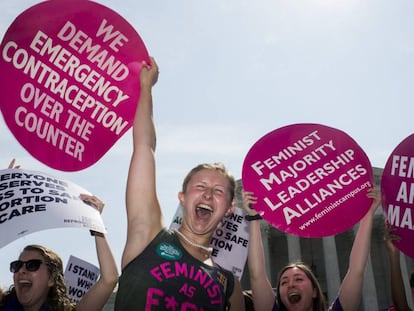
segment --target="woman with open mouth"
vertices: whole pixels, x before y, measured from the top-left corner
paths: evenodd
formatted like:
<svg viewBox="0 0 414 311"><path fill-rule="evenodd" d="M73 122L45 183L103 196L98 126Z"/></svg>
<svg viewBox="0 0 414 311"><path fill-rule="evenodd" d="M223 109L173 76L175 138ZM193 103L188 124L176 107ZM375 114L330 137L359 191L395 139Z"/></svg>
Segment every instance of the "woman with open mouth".
<svg viewBox="0 0 414 311"><path fill-rule="evenodd" d="M306 264L299 262L288 264L280 271L275 294L265 271L265 260L259 221L252 221L260 218L252 206L257 203L257 199L252 192L243 191L243 206L249 216L246 218L251 220L249 226L249 240L248 261L252 294L255 310L266 311L353 311L357 310L360 303L362 292L364 270L368 259L373 219L376 210L380 204L381 200L378 192L373 188L368 191L367 196L373 199L371 208L361 220L358 230L350 255L348 271L343 280L336 299L328 307L316 276Z"/></svg>
<svg viewBox="0 0 414 311"><path fill-rule="evenodd" d="M126 204L128 225L127 239L122 258L122 271L115 303L115 310L221 310L244 311L244 301L239 281L232 273L216 265L211 256L210 239L223 218L234 210L233 200L235 191L235 180L221 164L202 164L191 170L183 182L182 189L178 194L179 202L183 208L182 224L177 230L167 231L162 222L162 214L156 192L155 153L156 138L152 112L152 87L158 80L158 67L152 57L150 65L143 61L140 76L141 93L133 124L133 151L129 170L126 193Z"/></svg>
<svg viewBox="0 0 414 311"><path fill-rule="evenodd" d="M21 253L18 259L10 263L10 270L13 274L13 286L0 298L0 310L5 311L50 311L54 310L69 311L94 311L102 310L116 286L118 279L118 271L115 260L109 246L108 242L103 234L91 232L95 236L95 240L99 264L100 264L100 276L98 280L85 294L78 303L72 302L67 292L63 269L63 263L59 255L47 247L39 245L27 245ZM81 193L80 198L87 204L93 204L101 213L103 208L104 203L94 196Z"/></svg>

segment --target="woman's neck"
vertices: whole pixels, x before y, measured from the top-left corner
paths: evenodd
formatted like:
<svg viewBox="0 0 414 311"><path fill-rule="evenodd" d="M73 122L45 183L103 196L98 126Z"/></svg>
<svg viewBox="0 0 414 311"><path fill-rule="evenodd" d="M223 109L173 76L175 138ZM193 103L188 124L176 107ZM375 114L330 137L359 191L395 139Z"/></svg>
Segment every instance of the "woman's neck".
<svg viewBox="0 0 414 311"><path fill-rule="evenodd" d="M199 255L202 254L204 258L204 260L210 258L212 250L212 247L204 245L207 243L202 244L194 241L194 240L187 236L187 234L183 232L182 228L181 228L173 230L176 232L179 239L181 243L187 246L186 248L188 252L192 254L194 257L199 258ZM196 256L193 255L196 254Z"/></svg>

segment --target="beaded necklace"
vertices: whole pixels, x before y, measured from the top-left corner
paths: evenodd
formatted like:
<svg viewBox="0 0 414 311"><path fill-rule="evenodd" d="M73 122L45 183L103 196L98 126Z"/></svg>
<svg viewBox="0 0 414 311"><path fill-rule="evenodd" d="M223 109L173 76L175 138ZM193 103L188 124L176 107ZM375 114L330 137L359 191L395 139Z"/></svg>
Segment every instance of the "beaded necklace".
<svg viewBox="0 0 414 311"><path fill-rule="evenodd" d="M181 237L190 245L194 247L198 248L204 251L205 251L205 257L207 258L209 257L211 252L212 252L212 247L207 247L203 245L196 243L192 241L186 236L183 233L176 229L174 229L174 233L175 231Z"/></svg>

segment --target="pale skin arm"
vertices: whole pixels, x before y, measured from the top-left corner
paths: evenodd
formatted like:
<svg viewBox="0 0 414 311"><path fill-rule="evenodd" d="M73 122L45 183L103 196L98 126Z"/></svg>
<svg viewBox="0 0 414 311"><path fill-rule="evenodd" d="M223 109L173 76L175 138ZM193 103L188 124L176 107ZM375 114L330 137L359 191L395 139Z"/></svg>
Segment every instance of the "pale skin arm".
<svg viewBox="0 0 414 311"><path fill-rule="evenodd" d="M261 311L271 310L275 302L275 296L270 282L267 276L265 268L265 259L260 228L260 221L254 220L249 223L248 263L248 265L250 276L250 280L253 302L256 310L263 310ZM250 207L257 203L257 199L252 192L245 191L242 193L243 199L243 207L249 215L257 215L256 211Z"/></svg>
<svg viewBox="0 0 414 311"><path fill-rule="evenodd" d="M390 263L391 286L391 290L393 303L395 307L398 311L412 311L408 304L407 299L405 292L404 284L401 272L400 261L400 252L394 245L392 241L395 240L399 240L400 238L392 233L392 229L386 222L385 227L385 234L384 241L388 252Z"/></svg>
<svg viewBox="0 0 414 311"><path fill-rule="evenodd" d="M104 234L95 234L95 241L100 271L100 276L97 282L89 289L76 306L76 310L81 311L98 311L102 310L112 293L118 281L119 274L115 260L109 245ZM95 206L101 213L104 206L103 202L94 196L84 194L80 194L80 198L87 203Z"/></svg>
<svg viewBox="0 0 414 311"><path fill-rule="evenodd" d="M143 251L144 249L162 228L162 215L156 192L155 167L155 160L154 156L156 144L156 137L155 128L153 120L152 87L157 82L158 76L158 66L152 57L150 65L143 61L140 76L140 84L141 90L133 126L133 151L130 164L127 183L126 194L127 224L128 222L127 235L127 239L122 258L122 269L133 259Z"/></svg>
<svg viewBox="0 0 414 311"><path fill-rule="evenodd" d="M230 308L231 311L244 311L245 309L244 300L240 282L239 281L235 276L234 278L235 286L231 297L230 298L231 307Z"/></svg>
<svg viewBox="0 0 414 311"><path fill-rule="evenodd" d="M16 165L15 162L16 164L16 160L13 158L9 164L8 169L15 169L20 168L20 165Z"/></svg>
<svg viewBox="0 0 414 311"><path fill-rule="evenodd" d="M367 196L373 200L371 207L365 216L361 219L351 252L349 262L349 267L347 273L344 278L339 293L339 299L344 311L352 311L357 309L361 299L364 273L370 250L371 234L374 214L381 201L380 196L376 189L372 188L368 192Z"/></svg>

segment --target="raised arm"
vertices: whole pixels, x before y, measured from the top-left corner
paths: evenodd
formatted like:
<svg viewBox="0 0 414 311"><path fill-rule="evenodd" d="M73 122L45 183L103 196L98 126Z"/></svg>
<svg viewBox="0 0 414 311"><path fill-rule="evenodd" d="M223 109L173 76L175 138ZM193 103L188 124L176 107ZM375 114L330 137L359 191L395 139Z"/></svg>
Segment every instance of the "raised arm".
<svg viewBox="0 0 414 311"><path fill-rule="evenodd" d="M89 289L76 306L76 310L81 311L101 311L110 297L118 281L118 272L117 265L109 245L104 234L91 232L95 235L95 241L100 271L100 276L97 282ZM103 202L94 196L81 194L81 199L87 203L95 206L101 213L104 206Z"/></svg>
<svg viewBox="0 0 414 311"><path fill-rule="evenodd" d="M390 263L391 286L391 290L393 303L397 311L412 311L408 304L401 272L400 261L400 252L394 245L392 241L401 239L392 233L392 228L385 222L385 232L384 241L388 252Z"/></svg>
<svg viewBox="0 0 414 311"><path fill-rule="evenodd" d="M243 294L240 282L239 281L235 275L234 278L234 289L232 294L230 298L230 305L231 303L230 311L245 311L245 306Z"/></svg>
<svg viewBox="0 0 414 311"><path fill-rule="evenodd" d="M339 293L339 299L344 311L352 311L357 309L361 299L364 273L370 250L371 234L374 214L381 202L379 194L374 187L368 191L367 197L374 199L370 209L365 216L361 219L351 252L349 262L349 267L341 286Z"/></svg>
<svg viewBox="0 0 414 311"><path fill-rule="evenodd" d="M265 268L265 259L261 235L260 224L260 220L252 220L249 224L248 262L249 273L250 277L250 282L252 293L252 297L255 309L264 311L271 310L275 302L275 296L270 282L267 276ZM256 211L249 207L257 203L257 198L253 196L252 192L245 191L242 193L243 199L243 207L250 216L258 215Z"/></svg>
<svg viewBox="0 0 414 311"><path fill-rule="evenodd" d="M154 156L156 144L156 137L153 119L152 92L153 85L157 82L158 76L158 66L152 57L150 65L143 61L140 76L140 96L134 120L133 129L133 151L130 164L127 183L126 194L126 198L127 220L128 224L127 233L127 239L122 258L122 269L142 251L162 228L162 215L156 193L155 166L155 160Z"/></svg>

